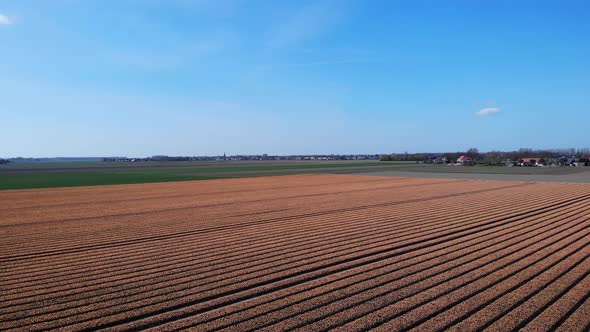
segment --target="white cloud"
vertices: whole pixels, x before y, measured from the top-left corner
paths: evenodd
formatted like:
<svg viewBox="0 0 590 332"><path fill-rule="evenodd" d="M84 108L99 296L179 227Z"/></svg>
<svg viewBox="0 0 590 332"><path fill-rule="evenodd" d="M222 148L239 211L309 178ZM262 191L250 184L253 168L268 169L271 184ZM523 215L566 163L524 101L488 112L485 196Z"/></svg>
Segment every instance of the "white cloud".
<svg viewBox="0 0 590 332"><path fill-rule="evenodd" d="M0 25L9 25L13 24L13 22L8 16L1 14L0 15Z"/></svg>
<svg viewBox="0 0 590 332"><path fill-rule="evenodd" d="M500 112L501 111L500 108L496 107L487 107L489 108L484 108L475 113L476 115L481 116L488 116L496 114Z"/></svg>

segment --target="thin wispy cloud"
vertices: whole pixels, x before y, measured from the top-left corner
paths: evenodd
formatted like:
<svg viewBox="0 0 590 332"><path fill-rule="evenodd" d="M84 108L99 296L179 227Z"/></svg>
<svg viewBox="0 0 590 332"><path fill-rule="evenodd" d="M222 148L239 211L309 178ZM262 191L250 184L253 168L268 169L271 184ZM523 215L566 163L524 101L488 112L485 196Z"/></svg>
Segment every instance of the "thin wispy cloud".
<svg viewBox="0 0 590 332"><path fill-rule="evenodd" d="M301 8L292 15L284 20L278 25L274 27L268 45L271 48L284 48L298 45L308 40L315 38L328 32L341 18L343 14L343 5L339 2L328 0L316 2Z"/></svg>
<svg viewBox="0 0 590 332"><path fill-rule="evenodd" d="M0 14L0 25L9 25L13 24L13 21L7 16L3 14Z"/></svg>
<svg viewBox="0 0 590 332"><path fill-rule="evenodd" d="M475 113L476 115L481 116L488 116L496 114L500 112L501 110L500 108L496 107L487 107L489 108L484 108Z"/></svg>
<svg viewBox="0 0 590 332"><path fill-rule="evenodd" d="M143 70L164 70L177 68L197 63L204 60L206 58L222 52L226 47L228 43L232 40L233 36L229 35L220 35L219 38L213 38L210 40L205 40L188 45L180 45L174 48L164 48L156 50L139 48L119 49L108 51L103 56L108 60L119 65L129 68Z"/></svg>
<svg viewBox="0 0 590 332"><path fill-rule="evenodd" d="M338 65L355 64L372 63L377 61L373 59L349 59L345 60L337 60L319 61L315 61L295 63L282 63L262 65L256 69L263 70L269 70L281 68L300 67L325 66Z"/></svg>

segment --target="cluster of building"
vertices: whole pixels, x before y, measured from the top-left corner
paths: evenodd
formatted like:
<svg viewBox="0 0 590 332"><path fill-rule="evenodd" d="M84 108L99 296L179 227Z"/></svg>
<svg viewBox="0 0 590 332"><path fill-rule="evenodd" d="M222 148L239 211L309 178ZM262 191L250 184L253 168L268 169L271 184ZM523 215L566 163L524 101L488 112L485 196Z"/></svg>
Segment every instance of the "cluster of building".
<svg viewBox="0 0 590 332"><path fill-rule="evenodd" d="M290 155L284 156L263 154L261 155L240 155L226 156L225 154L218 156L168 156L160 155L144 158L112 157L101 158L103 162L143 162L156 161L160 162L165 161L244 161L267 160L295 160L318 161L341 160L378 160L380 155L374 154L370 154L332 155Z"/></svg>
<svg viewBox="0 0 590 332"><path fill-rule="evenodd" d="M575 156L569 157L564 156L557 158L527 157L514 160L507 159L502 161L500 165L511 167L515 166L532 167L555 166L590 166L590 157L586 158L576 158ZM419 163L432 164L451 164L467 166L472 166L477 164L476 160L471 157L463 155L460 156L455 160L450 159L445 156L440 156L432 155L425 158L427 159Z"/></svg>
<svg viewBox="0 0 590 332"><path fill-rule="evenodd" d="M543 166L590 166L590 158L575 158L575 156L569 157L563 156L559 158L550 158L532 157L522 158L514 162L508 161L506 166L526 166L530 167Z"/></svg>
<svg viewBox="0 0 590 332"><path fill-rule="evenodd" d="M147 162L154 161L158 162L175 161L241 161L274 160L319 161L342 160L379 160L381 155L367 154L337 155L294 155L284 156L261 154L263 155L242 155L226 156L226 154L218 156L170 156L160 155L144 158L112 157L102 158L102 162ZM558 158L528 157L514 159L503 159L495 165L512 166L590 166L590 157L586 158L567 157L563 156ZM444 155L428 155L422 160L418 160L418 163L431 164L452 164L466 166L471 166L481 163L486 164L486 162L466 155L460 155L454 158ZM396 160L411 160L411 158L404 159L400 158Z"/></svg>
<svg viewBox="0 0 590 332"><path fill-rule="evenodd" d="M431 155L433 156L429 156L423 161L418 163L431 164L453 164L467 166L472 166L476 164L476 161L472 158L468 156L462 155L460 156L455 160L448 158L445 156L441 156Z"/></svg>

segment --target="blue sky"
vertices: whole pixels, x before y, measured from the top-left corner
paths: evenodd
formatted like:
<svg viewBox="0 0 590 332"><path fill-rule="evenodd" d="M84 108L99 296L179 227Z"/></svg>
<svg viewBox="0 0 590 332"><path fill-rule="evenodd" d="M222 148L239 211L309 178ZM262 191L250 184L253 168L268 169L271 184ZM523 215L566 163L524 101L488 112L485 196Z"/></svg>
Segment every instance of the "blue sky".
<svg viewBox="0 0 590 332"><path fill-rule="evenodd" d="M252 154L371 153L435 151L460 151L473 146L485 151L497 149L586 147L590 144L590 1L483 1L360 0L274 1L242 0L0 0L0 157L31 156L114 156Z"/></svg>

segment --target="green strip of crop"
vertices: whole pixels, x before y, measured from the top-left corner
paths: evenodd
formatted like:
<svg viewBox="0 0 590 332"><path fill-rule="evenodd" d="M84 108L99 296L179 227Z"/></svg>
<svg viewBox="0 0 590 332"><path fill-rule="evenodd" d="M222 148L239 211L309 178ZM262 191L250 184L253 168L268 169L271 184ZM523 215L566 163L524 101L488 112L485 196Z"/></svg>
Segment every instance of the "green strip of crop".
<svg viewBox="0 0 590 332"><path fill-rule="evenodd" d="M221 167L209 167L166 169L144 169L108 171L97 170L62 172L52 172L0 173L0 190L64 187L144 183L199 180L234 177L245 177L260 176L269 174L251 174L256 171L260 172L282 170L292 170L291 175L299 170L336 168L359 167L371 167L392 165L392 163L372 163L324 164L302 165L239 166ZM240 172L250 172L241 176ZM218 173L229 173L224 175Z"/></svg>

